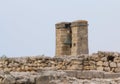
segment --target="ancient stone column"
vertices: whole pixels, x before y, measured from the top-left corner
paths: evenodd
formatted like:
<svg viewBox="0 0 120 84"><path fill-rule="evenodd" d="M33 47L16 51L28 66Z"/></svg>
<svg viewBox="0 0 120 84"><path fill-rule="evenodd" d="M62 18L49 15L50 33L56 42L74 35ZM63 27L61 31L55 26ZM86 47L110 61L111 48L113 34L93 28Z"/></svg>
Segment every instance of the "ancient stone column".
<svg viewBox="0 0 120 84"><path fill-rule="evenodd" d="M80 21L75 21L71 23L72 37L72 42L71 55L76 56L77 55L84 54L88 54L89 53L88 46L88 22L84 20L78 20Z"/></svg>
<svg viewBox="0 0 120 84"><path fill-rule="evenodd" d="M56 56L62 56L67 55L71 55L71 34L70 23L68 22L60 22L62 23L57 23L56 26Z"/></svg>

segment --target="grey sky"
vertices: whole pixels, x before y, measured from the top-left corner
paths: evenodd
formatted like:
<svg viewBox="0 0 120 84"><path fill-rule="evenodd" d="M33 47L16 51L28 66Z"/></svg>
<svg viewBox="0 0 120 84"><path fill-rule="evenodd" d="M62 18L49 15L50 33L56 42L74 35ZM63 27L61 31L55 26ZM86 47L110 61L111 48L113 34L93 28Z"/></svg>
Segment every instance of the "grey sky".
<svg viewBox="0 0 120 84"><path fill-rule="evenodd" d="M120 0L0 0L0 56L4 54L8 56L23 56L36 55L40 55L44 54L48 56L54 56L55 52L55 23L63 21L73 21L82 19L83 20L88 20L89 22L89 47L90 53L96 52L100 50L105 51L115 51L120 52Z"/></svg>

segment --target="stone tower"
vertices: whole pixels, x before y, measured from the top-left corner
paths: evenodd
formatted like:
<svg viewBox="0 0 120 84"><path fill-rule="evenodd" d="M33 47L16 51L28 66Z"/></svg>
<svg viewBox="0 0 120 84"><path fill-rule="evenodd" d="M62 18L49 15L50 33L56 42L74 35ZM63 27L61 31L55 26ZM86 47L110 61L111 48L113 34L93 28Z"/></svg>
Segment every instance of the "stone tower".
<svg viewBox="0 0 120 84"><path fill-rule="evenodd" d="M71 22L65 22L57 23L56 26L56 56L62 56L66 55L71 56L69 55L74 56L82 54L87 54L89 53L88 46L88 22L84 20L78 20L80 21L76 21L69 23Z"/></svg>
<svg viewBox="0 0 120 84"><path fill-rule="evenodd" d="M80 20L78 21L72 22L71 26L72 32L72 42L71 55L77 55L84 54L88 54L88 22L84 20Z"/></svg>
<svg viewBox="0 0 120 84"><path fill-rule="evenodd" d="M68 34L69 36L71 29L70 31L71 27L70 29L70 23L68 22L64 22L60 23L57 23L56 26L56 56L65 55L71 55L71 46L70 45L66 45L65 42L65 41L68 37ZM70 34L70 36L71 36L71 35Z"/></svg>

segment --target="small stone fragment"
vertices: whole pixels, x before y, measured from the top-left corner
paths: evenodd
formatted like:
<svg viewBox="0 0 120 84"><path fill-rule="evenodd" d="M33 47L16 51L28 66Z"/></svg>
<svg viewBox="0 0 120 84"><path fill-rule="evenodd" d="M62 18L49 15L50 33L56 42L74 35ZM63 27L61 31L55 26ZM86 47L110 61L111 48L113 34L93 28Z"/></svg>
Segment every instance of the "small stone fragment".
<svg viewBox="0 0 120 84"><path fill-rule="evenodd" d="M114 68L117 67L116 63L114 62L110 62L110 67Z"/></svg>

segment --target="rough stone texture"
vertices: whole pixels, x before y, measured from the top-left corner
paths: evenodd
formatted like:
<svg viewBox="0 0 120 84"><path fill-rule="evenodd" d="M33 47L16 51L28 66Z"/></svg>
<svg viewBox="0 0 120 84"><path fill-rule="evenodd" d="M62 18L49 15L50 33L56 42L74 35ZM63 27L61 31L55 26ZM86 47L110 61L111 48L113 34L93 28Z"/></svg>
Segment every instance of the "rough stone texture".
<svg viewBox="0 0 120 84"><path fill-rule="evenodd" d="M14 58L5 58L1 57L0 62L0 84L41 84L41 83L44 84L93 84L91 83L100 84L120 84L120 61L114 61L120 59L120 53L108 52L103 52L99 51L99 52L92 54L93 55L82 54L78 56L69 56L51 57L38 56ZM106 60L103 60L104 59ZM101 80L98 80L99 79ZM102 80L103 79L105 80ZM45 80L47 81L44 81ZM108 80L110 81L107 81Z"/></svg>
<svg viewBox="0 0 120 84"><path fill-rule="evenodd" d="M82 54L88 54L89 53L88 48L88 22L83 20L77 20L79 21L75 21L71 23L72 37L72 42L71 55L74 56Z"/></svg>
<svg viewBox="0 0 120 84"><path fill-rule="evenodd" d="M98 72L99 71L103 71L104 70L103 67L97 67Z"/></svg>
<svg viewBox="0 0 120 84"><path fill-rule="evenodd" d="M67 38L68 38L68 33L70 35L71 34L70 31L70 25L69 27L70 23L68 22L64 22L56 24L56 56L65 55L70 55L71 54L71 50L70 45L65 45L64 43Z"/></svg>
<svg viewBox="0 0 120 84"><path fill-rule="evenodd" d="M104 62L103 65L104 67L108 67L109 66L109 62Z"/></svg>
<svg viewBox="0 0 120 84"><path fill-rule="evenodd" d="M0 73L0 84L120 84L120 73L110 73L95 71L79 71L73 70L61 71L57 70L59 71L49 70L51 71L46 71L30 72L9 72L11 73L2 71Z"/></svg>
<svg viewBox="0 0 120 84"><path fill-rule="evenodd" d="M114 68L117 67L116 63L114 62L110 62L110 67Z"/></svg>
<svg viewBox="0 0 120 84"><path fill-rule="evenodd" d="M107 72L111 72L116 73L120 72L120 63L119 61L115 61L114 63L114 59L120 59L120 54L115 52L116 53L112 52L100 52L100 51L97 53L95 53L91 55L84 54L78 55L80 56L75 56L53 57L54 58L49 57L37 56L32 57L28 56L30 57L16 58L1 58L0 61L0 70L8 71L12 71L16 72L16 71L20 72L27 71L32 72L30 71L46 70L44 69L51 70L78 70L82 71L87 70L98 70ZM105 58L108 60L103 60L103 58ZM117 58L116 56L117 53Z"/></svg>
<svg viewBox="0 0 120 84"><path fill-rule="evenodd" d="M65 22L57 23L56 26L56 56L63 56L65 55L70 56L68 55L74 56L82 54L88 54L88 22L84 20L78 20L80 21L76 21L69 23L71 22Z"/></svg>
<svg viewBox="0 0 120 84"><path fill-rule="evenodd" d="M103 65L103 61L98 61L97 64L98 66L102 66Z"/></svg>

